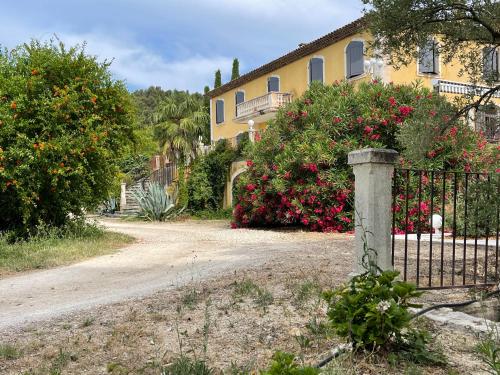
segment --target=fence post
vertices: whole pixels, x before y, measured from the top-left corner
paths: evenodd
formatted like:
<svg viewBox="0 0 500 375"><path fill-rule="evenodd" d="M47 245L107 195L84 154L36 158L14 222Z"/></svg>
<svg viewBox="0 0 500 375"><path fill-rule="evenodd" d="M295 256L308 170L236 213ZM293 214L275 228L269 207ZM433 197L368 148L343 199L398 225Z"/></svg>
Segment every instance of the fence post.
<svg viewBox="0 0 500 375"><path fill-rule="evenodd" d="M126 185L128 185L124 182L122 182L121 185L120 204L120 210L121 212L125 211L127 207L126 190Z"/></svg>
<svg viewBox="0 0 500 375"><path fill-rule="evenodd" d="M382 270L392 269L391 242L391 232L392 216L391 212L392 196L392 183L395 165L399 156L395 150L381 149L362 149L348 153L348 164L352 166L355 177L355 252L356 262L353 275L363 273L367 270L362 261L367 249L372 250L368 252L370 261L374 263Z"/></svg>

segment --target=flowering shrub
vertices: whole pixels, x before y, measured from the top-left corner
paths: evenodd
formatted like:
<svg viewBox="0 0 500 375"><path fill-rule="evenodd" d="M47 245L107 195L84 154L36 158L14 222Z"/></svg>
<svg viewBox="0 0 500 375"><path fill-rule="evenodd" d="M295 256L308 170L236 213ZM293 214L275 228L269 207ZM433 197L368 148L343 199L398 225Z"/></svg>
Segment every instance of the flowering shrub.
<svg viewBox="0 0 500 375"><path fill-rule="evenodd" d="M41 44L35 41L9 52L0 50L0 213L0 231L13 230L25 235L41 223L50 226L61 226L67 221L70 214L81 215L84 209L92 209L107 198L117 171L115 165L123 146L132 136L129 96L124 84L112 80L108 69L109 63L100 64L92 57L87 57L82 47L66 49L63 45Z"/></svg>
<svg viewBox="0 0 500 375"><path fill-rule="evenodd" d="M280 110L247 156L248 171L240 180L236 198L233 227L283 225L302 225L312 230L331 231L347 231L353 229L353 178L351 169L347 164L347 154L351 151L366 147L389 148L398 150L402 155L403 165L425 165L438 167L437 160L445 166L465 167L468 163L457 155L456 148L459 144L469 154L474 153L473 163L480 164L475 148L480 137L467 130L465 125L457 122L452 125L448 123L455 109L444 98L418 86L383 84L378 82L362 83L356 88L347 82L330 85L313 84L303 96ZM431 129L445 129L449 136L439 137L434 130L427 133L433 135L425 138L427 148L435 153L419 154L418 134L414 135L411 144L398 134L415 123L420 124L425 119Z"/></svg>

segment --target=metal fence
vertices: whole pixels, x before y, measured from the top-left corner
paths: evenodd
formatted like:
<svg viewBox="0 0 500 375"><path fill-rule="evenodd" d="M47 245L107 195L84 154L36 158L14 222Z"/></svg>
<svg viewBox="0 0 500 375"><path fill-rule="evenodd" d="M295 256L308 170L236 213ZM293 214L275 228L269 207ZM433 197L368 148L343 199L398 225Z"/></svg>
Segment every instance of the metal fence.
<svg viewBox="0 0 500 375"><path fill-rule="evenodd" d="M396 270L400 270L403 279L414 283L421 289L466 287L490 285L498 282L499 270L499 227L500 173L475 173L406 169L396 169L394 174L392 211L393 215L392 262Z"/></svg>
<svg viewBox="0 0 500 375"><path fill-rule="evenodd" d="M177 169L175 163L169 163L164 166L158 169L153 171L149 178L151 182L159 182L162 186L167 187L171 185L173 181L177 178Z"/></svg>

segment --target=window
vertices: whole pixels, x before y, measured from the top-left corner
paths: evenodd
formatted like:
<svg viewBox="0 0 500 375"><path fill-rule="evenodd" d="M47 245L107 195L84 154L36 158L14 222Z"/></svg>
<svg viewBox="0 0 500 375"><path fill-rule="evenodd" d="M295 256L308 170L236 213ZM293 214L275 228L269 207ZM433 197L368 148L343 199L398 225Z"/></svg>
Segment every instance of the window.
<svg viewBox="0 0 500 375"><path fill-rule="evenodd" d="M242 91L237 91L235 95L235 101L236 105L237 105L244 102L245 98L245 93Z"/></svg>
<svg viewBox="0 0 500 375"><path fill-rule="evenodd" d="M268 78L268 92L279 92L280 90L280 81L279 77L275 76L273 76Z"/></svg>
<svg viewBox="0 0 500 375"><path fill-rule="evenodd" d="M491 47L484 47L483 50L483 78L488 81L496 81L499 79L498 58L499 60L498 52L495 48Z"/></svg>
<svg viewBox="0 0 500 375"><path fill-rule="evenodd" d="M315 57L310 60L309 65L309 82L317 81L322 82L323 82L324 77L323 76L323 59L319 57Z"/></svg>
<svg viewBox="0 0 500 375"><path fill-rule="evenodd" d="M245 100L245 95L244 91L237 91L235 94L235 108L236 118L238 115L238 107L237 109L238 104L243 103Z"/></svg>
<svg viewBox="0 0 500 375"><path fill-rule="evenodd" d="M347 70L346 74L347 78L352 78L364 74L364 49L362 41L351 41L348 45L346 49L346 62Z"/></svg>
<svg viewBox="0 0 500 375"><path fill-rule="evenodd" d="M491 142L496 142L500 141L500 108L491 103L481 107L476 113L475 130L483 132L487 140Z"/></svg>
<svg viewBox="0 0 500 375"><path fill-rule="evenodd" d="M423 48L419 49L418 65L418 69L419 73L428 74L439 74L439 55L438 51L437 44L434 39L430 39Z"/></svg>
<svg viewBox="0 0 500 375"><path fill-rule="evenodd" d="M219 124L224 122L224 101L220 99L218 100L216 100L216 124Z"/></svg>

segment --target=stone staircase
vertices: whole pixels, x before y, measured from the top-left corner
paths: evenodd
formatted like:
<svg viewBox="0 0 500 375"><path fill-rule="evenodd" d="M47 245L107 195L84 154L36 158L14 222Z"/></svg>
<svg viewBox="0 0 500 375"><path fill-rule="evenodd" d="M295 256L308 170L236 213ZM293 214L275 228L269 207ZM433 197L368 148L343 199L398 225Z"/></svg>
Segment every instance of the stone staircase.
<svg viewBox="0 0 500 375"><path fill-rule="evenodd" d="M149 177L147 177L137 181L131 185L122 184L122 191L120 205L120 212L124 214L134 214L140 212L140 207L134 195L134 193L142 188L147 190L149 179Z"/></svg>

